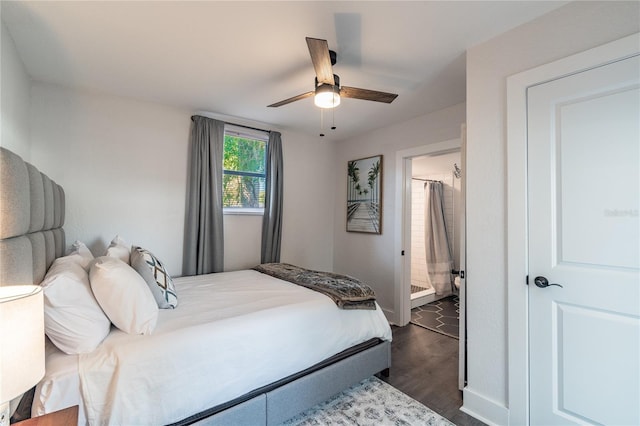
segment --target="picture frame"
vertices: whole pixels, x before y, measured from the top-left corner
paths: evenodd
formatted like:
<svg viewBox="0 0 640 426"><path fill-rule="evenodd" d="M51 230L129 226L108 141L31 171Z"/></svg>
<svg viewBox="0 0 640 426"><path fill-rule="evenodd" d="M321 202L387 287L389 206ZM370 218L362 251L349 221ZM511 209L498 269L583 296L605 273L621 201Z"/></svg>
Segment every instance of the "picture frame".
<svg viewBox="0 0 640 426"><path fill-rule="evenodd" d="M383 155L378 155L370 157L348 161L347 167L346 232L354 232L376 234L382 234L382 192L383 170Z"/></svg>

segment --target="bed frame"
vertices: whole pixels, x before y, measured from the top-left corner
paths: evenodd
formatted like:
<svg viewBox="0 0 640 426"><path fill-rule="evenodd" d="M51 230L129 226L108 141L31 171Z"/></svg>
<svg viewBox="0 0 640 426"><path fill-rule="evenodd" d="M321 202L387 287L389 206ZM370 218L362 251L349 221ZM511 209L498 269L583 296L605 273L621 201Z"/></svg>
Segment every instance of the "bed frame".
<svg viewBox="0 0 640 426"><path fill-rule="evenodd" d="M0 285L7 285L31 283L40 284L50 266L56 258L64 255L66 250L65 235L63 228L65 216L65 194L63 188L10 150L0 147ZM333 395L375 374L388 375L391 362L390 342L374 339L342 352L312 367L223 404L191 416L174 425L240 424L267 425L278 424L327 399Z"/></svg>
<svg viewBox="0 0 640 426"><path fill-rule="evenodd" d="M373 375L388 376L390 363L390 342L373 339L343 352L308 369L251 392L239 398L188 418L173 425L195 424L200 425L277 425L329 398L339 392Z"/></svg>

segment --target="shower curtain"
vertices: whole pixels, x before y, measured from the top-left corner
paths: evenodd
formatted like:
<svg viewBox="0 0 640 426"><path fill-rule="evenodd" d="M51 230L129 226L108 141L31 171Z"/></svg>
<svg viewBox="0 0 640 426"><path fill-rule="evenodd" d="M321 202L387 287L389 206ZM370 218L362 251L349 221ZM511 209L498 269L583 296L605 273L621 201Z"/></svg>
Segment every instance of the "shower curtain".
<svg viewBox="0 0 640 426"><path fill-rule="evenodd" d="M451 274L452 264L452 258L445 221L443 190L443 183L438 181L427 181L424 186L425 192L425 212L424 216L425 224L425 246L427 270L427 280L435 290L437 295L446 295L452 293L452 278Z"/></svg>

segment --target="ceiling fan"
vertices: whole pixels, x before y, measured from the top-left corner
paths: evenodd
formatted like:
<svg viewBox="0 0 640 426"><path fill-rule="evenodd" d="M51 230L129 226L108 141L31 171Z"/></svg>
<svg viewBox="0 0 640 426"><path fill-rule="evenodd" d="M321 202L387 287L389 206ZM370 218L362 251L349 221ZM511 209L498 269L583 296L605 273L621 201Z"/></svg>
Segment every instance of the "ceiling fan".
<svg viewBox="0 0 640 426"><path fill-rule="evenodd" d="M333 108L339 105L341 97L359 99L387 103L391 103L399 95L390 93L358 88L344 86L340 86L340 77L332 73L332 66L335 65L337 56L335 51L330 51L326 40L307 37L306 40L309 50L312 62L316 73L315 84L315 90L311 91L268 105L268 107L278 107L303 99L314 96L315 105L321 108Z"/></svg>

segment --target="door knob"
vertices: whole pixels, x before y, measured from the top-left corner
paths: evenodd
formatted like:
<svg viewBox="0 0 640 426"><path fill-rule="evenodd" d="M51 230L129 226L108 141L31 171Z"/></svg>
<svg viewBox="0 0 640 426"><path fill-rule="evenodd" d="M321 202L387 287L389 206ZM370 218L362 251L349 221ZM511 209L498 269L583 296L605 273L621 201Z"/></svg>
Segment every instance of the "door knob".
<svg viewBox="0 0 640 426"><path fill-rule="evenodd" d="M545 276L537 276L539 277L535 277L534 282L535 285L540 288L545 288L551 286L557 286L562 288L563 286L559 284L554 284L556 283L550 284L548 281Z"/></svg>

